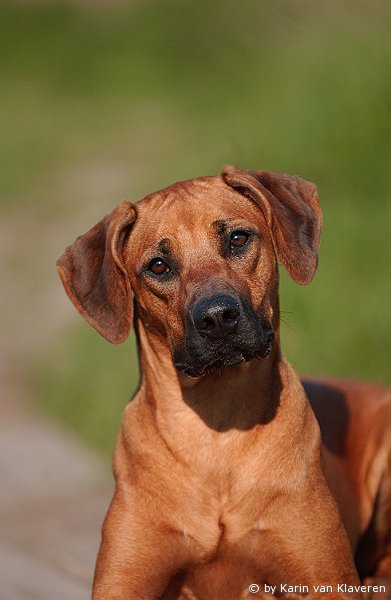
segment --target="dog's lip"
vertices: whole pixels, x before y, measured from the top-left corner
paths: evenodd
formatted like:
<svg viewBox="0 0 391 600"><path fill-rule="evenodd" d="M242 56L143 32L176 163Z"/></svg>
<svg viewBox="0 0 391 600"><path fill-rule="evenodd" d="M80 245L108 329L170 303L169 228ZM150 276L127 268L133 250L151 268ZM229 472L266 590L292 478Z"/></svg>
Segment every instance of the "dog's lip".
<svg viewBox="0 0 391 600"><path fill-rule="evenodd" d="M184 367L177 369L184 373L188 377L195 380L203 378L204 376L213 372L232 367L234 367L244 362L248 362L256 358L262 360L268 357L270 351L266 357L265 352L241 352L230 359L229 355L215 360L200 367Z"/></svg>

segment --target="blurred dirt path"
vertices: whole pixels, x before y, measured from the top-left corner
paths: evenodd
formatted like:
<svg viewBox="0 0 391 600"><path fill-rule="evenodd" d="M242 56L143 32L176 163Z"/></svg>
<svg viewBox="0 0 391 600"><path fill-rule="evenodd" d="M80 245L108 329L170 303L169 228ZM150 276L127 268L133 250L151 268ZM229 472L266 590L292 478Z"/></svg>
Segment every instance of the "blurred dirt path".
<svg viewBox="0 0 391 600"><path fill-rule="evenodd" d="M74 439L42 415L38 415L32 410L30 393L26 387L24 375L32 360L49 348L71 320L77 318L59 283L54 264L66 245L94 222L95 214L100 218L104 207L79 204L61 215L47 207L40 206L4 215L0 223L0 293L1 313L0 356L0 384L1 406L0 431L0 575L2 600L84 600L90 597L91 582L100 536L100 529L112 492L109 467Z"/></svg>
<svg viewBox="0 0 391 600"><path fill-rule="evenodd" d="M1 596L3 600L84 600L90 597L91 582L100 536L100 528L110 495L109 484L104 484L103 467L96 458L78 443L48 422L26 414L15 419L3 416L0 427L0 470L2 482L0 500L0 566Z"/></svg>

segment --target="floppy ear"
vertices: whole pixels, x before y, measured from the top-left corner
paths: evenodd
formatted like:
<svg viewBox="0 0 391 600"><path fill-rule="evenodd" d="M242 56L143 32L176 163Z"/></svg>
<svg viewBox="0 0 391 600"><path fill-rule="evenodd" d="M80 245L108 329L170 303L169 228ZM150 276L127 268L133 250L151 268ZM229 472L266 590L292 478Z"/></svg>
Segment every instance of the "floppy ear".
<svg viewBox="0 0 391 600"><path fill-rule="evenodd" d="M261 208L269 227L276 255L291 277L299 284L307 284L312 280L317 267L322 219L322 215L315 185L296 176L266 171L244 170L227 165L221 173L223 179L228 185L249 198Z"/></svg>
<svg viewBox="0 0 391 600"><path fill-rule="evenodd" d="M132 321L132 298L130 286L122 258L122 250L125 239L136 218L136 209L134 205L124 200L108 215L86 233L78 238L72 245L68 247L57 262L57 268L67 294L82 316L102 335L112 343L119 343L127 339Z"/></svg>

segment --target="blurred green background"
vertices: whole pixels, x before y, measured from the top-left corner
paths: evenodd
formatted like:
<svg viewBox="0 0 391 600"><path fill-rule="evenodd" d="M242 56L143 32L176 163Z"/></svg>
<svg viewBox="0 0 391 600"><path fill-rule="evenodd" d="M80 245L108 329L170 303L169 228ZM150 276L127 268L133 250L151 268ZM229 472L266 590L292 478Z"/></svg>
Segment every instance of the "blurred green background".
<svg viewBox="0 0 391 600"><path fill-rule="evenodd" d="M137 199L176 180L217 173L224 164L294 173L317 183L325 218L318 274L310 287L298 287L282 272L282 342L286 355L299 371L376 380L390 385L391 325L391 33L391 3L387 0L313 2L305 0L205 0L31 2L1 2L1 68L3 85L1 151L2 198L1 257L4 309L5 379L33 394L35 406L56 416L102 452L111 453L123 408L137 383L137 365L133 341L111 347L76 314L56 277L53 264L66 245L92 226L122 198Z"/></svg>

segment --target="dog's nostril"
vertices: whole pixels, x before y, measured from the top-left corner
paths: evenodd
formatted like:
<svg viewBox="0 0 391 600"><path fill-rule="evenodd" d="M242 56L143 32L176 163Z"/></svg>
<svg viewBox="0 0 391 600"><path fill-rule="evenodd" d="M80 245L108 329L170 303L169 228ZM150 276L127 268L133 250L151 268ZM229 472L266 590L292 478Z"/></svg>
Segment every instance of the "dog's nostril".
<svg viewBox="0 0 391 600"><path fill-rule="evenodd" d="M238 319L239 315L239 310L237 309L229 309L224 311L222 316L223 320L227 323L232 323L236 321Z"/></svg>
<svg viewBox="0 0 391 600"><path fill-rule="evenodd" d="M213 328L215 324L214 320L210 317L206 316L207 317L204 317L197 322L197 328L201 330L205 330L209 328Z"/></svg>

